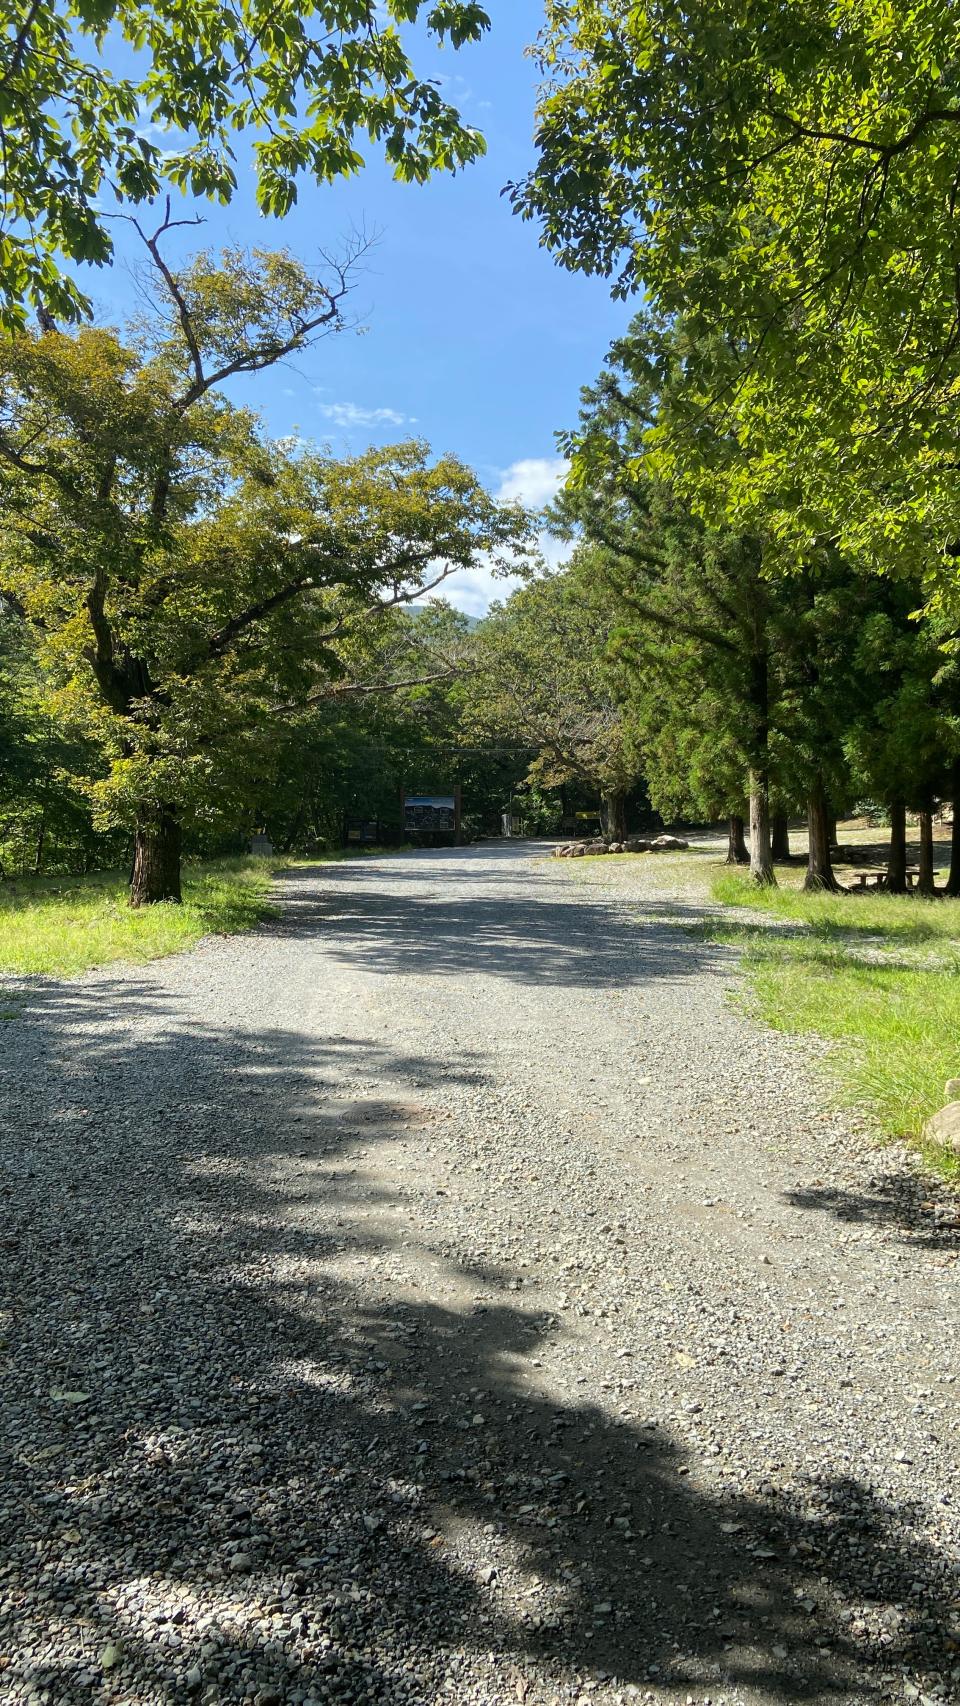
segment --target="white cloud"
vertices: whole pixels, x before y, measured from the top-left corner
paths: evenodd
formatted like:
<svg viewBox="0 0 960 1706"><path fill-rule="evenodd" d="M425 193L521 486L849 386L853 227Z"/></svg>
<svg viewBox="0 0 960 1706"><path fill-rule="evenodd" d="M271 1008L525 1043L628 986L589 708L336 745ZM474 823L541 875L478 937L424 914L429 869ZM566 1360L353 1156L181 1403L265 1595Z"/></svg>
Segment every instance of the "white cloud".
<svg viewBox="0 0 960 1706"><path fill-rule="evenodd" d="M364 408L351 402L343 403L319 404L319 411L323 416L337 426L342 428L365 427L383 424L388 424L399 427L406 425L414 419L390 408Z"/></svg>
<svg viewBox="0 0 960 1706"><path fill-rule="evenodd" d="M502 472L495 495L499 502L519 502L531 509L541 509L555 497L567 475L568 465L564 458L534 458L518 459ZM457 571L436 594L468 614L479 617L485 615L493 601L504 601L523 582L517 577L495 576L488 563L482 562L472 569ZM549 568L556 569L565 561L573 546L543 530L538 537L540 551Z"/></svg>
<svg viewBox="0 0 960 1706"><path fill-rule="evenodd" d="M527 458L515 461L503 472L500 485L495 494L500 502L518 501L531 508L541 508L554 498L567 476L568 464L563 457Z"/></svg>
<svg viewBox="0 0 960 1706"><path fill-rule="evenodd" d="M520 582L511 578L495 577L487 563L480 563L469 570L458 570L438 588L435 597L445 600L458 609L474 617L485 616L492 602L506 599Z"/></svg>

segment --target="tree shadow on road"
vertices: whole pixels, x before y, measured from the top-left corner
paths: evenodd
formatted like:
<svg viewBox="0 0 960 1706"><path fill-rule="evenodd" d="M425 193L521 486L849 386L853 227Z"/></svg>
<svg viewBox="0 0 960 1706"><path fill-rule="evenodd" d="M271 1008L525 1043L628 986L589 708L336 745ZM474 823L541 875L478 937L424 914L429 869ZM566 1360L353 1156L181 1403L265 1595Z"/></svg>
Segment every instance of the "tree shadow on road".
<svg viewBox="0 0 960 1706"><path fill-rule="evenodd" d="M884 1505L863 1473L751 1497L726 1494L661 1423L616 1416L616 1391L558 1404L542 1388L537 1354L565 1329L495 1264L460 1263L416 1242L400 1189L363 1176L399 1142L421 1147L443 1088L430 1062L369 1043L323 1042L289 1031L226 1033L188 1017L154 983L100 981L39 991L0 1040L0 1067L29 1074L37 1095L28 1121L8 1137L2 1219L8 1369L4 1385L0 1631L4 1699L141 1703L372 1702L575 1699L586 1684L605 1700L627 1689L740 1694L770 1700L872 1694L881 1674L914 1664L916 1642L950 1666L947 1562L910 1504ZM383 1083L372 1101L361 1082L374 1066ZM121 1649L114 1669L100 1664L111 1642ZM464 1063L471 1083L484 1071L477 1059Z"/></svg>
<svg viewBox="0 0 960 1706"><path fill-rule="evenodd" d="M912 1244L931 1251L960 1252L960 1203L955 1192L944 1190L934 1179L898 1170L895 1174L878 1179L858 1190L812 1185L785 1192L785 1198L793 1207L824 1213L844 1223L894 1230Z"/></svg>
<svg viewBox="0 0 960 1706"><path fill-rule="evenodd" d="M285 878L285 907L281 918L262 927L266 934L284 938L317 939L342 962L383 975L487 976L518 983L595 989L667 982L716 971L730 958L724 949L683 931L684 923L702 921L702 909L678 900L644 900L644 909L656 922L636 922L636 898L607 899L594 890L589 907L572 903L583 897L572 890L566 876L552 883L540 876L527 894L513 853L502 877L465 866L457 870L457 891L445 899L427 854L390 861L388 882L373 868L353 864L296 872ZM462 892L476 883L482 892ZM551 898L555 887L563 897Z"/></svg>

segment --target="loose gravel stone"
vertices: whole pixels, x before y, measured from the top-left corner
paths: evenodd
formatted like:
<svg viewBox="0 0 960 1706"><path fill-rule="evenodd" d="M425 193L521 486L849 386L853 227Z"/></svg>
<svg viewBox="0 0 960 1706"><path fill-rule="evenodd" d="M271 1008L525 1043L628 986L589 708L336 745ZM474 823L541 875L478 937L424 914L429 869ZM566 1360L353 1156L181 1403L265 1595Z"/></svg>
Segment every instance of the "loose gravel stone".
<svg viewBox="0 0 960 1706"><path fill-rule="evenodd" d="M960 1561L957 1502L958 1238L956 1206L895 1149L876 1152L863 1123L830 1110L816 1044L762 1030L731 1004L737 957L687 930L707 909L666 858L563 865L512 844L329 866L286 878L284 915L250 937L207 941L188 956L10 990L15 1017L1 1027L0 1324L0 1700L11 1704L383 1706L608 1706L635 1700L720 1706L788 1698L942 1702L960 1697Z"/></svg>

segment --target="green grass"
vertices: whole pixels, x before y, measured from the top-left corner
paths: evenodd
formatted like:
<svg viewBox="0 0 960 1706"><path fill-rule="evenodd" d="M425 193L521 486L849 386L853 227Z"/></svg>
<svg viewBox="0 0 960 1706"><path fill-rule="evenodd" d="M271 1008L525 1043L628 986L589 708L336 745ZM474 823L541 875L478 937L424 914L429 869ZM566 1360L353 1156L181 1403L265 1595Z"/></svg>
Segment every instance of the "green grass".
<svg viewBox="0 0 960 1706"><path fill-rule="evenodd" d="M185 861L183 869L183 905L163 903L133 911L129 906L126 874L114 871L78 877L21 878L0 884L0 974L73 976L99 966L120 961L139 963L189 949L206 934L239 934L280 911L270 900L274 875L286 870L407 850L370 847L324 851L306 858L248 856L210 861ZM0 1022L16 1016L15 1008L0 1006Z"/></svg>
<svg viewBox="0 0 960 1706"><path fill-rule="evenodd" d="M276 912L269 899L273 875L283 861L249 857L184 865L183 905L165 903L133 911L128 905L126 877L117 871L73 878L26 878L0 885L0 972L24 975L72 975L115 961L141 962L188 949L207 933L232 934L250 929L261 919Z"/></svg>
<svg viewBox="0 0 960 1706"><path fill-rule="evenodd" d="M832 1061L843 1100L869 1109L885 1135L906 1137L921 1145L929 1162L943 1175L960 1181L960 1156L922 1143L921 1132L925 1119L942 1104L945 1079L960 1075L960 902L877 895L808 895L792 886L762 891L738 873L724 871L713 879L712 897L730 908L749 909L754 917L735 922L719 919L708 927L711 938L731 943L741 950L760 1016L777 1030L818 1033L836 1045Z"/></svg>

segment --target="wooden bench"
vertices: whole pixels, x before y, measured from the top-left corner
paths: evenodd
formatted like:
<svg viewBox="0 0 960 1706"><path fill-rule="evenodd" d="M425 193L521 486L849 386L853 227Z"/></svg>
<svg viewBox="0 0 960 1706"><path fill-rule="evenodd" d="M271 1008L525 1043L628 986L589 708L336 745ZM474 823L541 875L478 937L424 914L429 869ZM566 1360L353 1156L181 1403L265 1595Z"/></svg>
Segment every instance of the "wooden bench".
<svg viewBox="0 0 960 1706"><path fill-rule="evenodd" d="M866 890L868 886L873 886L878 889L886 888L887 878L887 869L877 869L857 870L852 873L858 884L861 891ZM907 889L912 890L919 874L918 867L907 867L905 875Z"/></svg>

